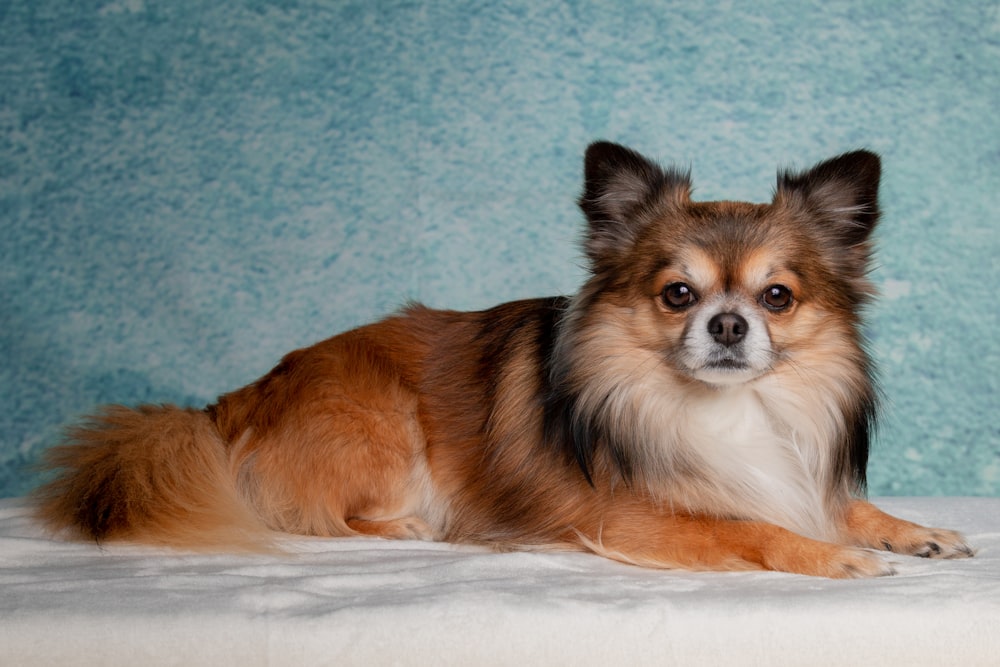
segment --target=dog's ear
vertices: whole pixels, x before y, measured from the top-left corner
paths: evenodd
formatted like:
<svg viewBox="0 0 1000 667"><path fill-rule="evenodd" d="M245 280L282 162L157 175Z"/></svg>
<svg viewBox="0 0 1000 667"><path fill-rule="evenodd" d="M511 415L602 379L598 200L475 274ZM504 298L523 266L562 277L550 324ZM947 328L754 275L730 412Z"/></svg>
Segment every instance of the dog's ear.
<svg viewBox="0 0 1000 667"><path fill-rule="evenodd" d="M841 155L823 162L801 173L786 171L779 173L775 202L802 209L821 226L822 235L848 248L861 245L867 241L879 218L878 193L881 169L879 155L866 150L860 150Z"/></svg>
<svg viewBox="0 0 1000 667"><path fill-rule="evenodd" d="M631 245L641 227L649 222L650 215L670 200L680 202L690 200L690 175L663 169L638 153L618 144L603 141L591 144L586 151L584 170L584 190L578 203L588 219L589 227L585 248L590 259L597 264Z"/></svg>

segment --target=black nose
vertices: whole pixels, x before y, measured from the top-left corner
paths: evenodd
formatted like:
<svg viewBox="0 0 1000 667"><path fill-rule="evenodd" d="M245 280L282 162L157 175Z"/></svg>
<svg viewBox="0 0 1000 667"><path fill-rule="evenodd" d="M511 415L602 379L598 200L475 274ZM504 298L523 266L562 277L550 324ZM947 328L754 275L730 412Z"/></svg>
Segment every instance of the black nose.
<svg viewBox="0 0 1000 667"><path fill-rule="evenodd" d="M735 313L724 312L717 314L710 319L708 323L708 331L715 341L728 347L738 343L745 337L748 327L748 323L743 317Z"/></svg>

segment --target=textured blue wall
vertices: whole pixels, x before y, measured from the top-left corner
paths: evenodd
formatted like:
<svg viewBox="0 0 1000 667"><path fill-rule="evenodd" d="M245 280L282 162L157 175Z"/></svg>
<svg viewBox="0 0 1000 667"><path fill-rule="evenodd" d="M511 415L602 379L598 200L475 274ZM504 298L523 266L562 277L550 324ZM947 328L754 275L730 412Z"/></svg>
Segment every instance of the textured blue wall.
<svg viewBox="0 0 1000 667"><path fill-rule="evenodd" d="M171 401L199 405L266 372L284 352L387 313L411 298L453 308L479 308L512 298L573 291L581 280L576 209L583 148L596 137L621 141L662 160L692 167L698 198L769 199L777 165L802 167L841 151L866 145L884 154L884 221L877 281L885 297L873 311L871 334L889 404L869 475L878 494L999 494L1000 436L998 429L998 217L1000 195L1000 11L995 0L906 2L713 2L377 1L11 0L0 5L0 495L23 494L38 480L25 469L66 423L101 402Z"/></svg>

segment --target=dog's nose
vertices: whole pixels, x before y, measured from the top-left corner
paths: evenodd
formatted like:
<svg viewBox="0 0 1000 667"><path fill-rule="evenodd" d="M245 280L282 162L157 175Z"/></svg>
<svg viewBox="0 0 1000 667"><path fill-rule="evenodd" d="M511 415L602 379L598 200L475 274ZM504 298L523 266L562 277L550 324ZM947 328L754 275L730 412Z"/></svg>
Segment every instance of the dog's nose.
<svg viewBox="0 0 1000 667"><path fill-rule="evenodd" d="M724 345L728 347L740 342L745 337L748 327L748 323L742 316L736 313L726 312L716 314L708 321L708 331L717 343Z"/></svg>

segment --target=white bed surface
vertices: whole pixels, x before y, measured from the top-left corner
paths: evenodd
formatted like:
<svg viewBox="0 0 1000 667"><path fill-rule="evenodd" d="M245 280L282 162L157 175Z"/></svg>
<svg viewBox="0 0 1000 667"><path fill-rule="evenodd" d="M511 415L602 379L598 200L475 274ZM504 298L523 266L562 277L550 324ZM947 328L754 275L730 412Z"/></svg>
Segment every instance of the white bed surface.
<svg viewBox="0 0 1000 667"><path fill-rule="evenodd" d="M963 665L1000 665L1000 498L888 498L875 501L889 512L917 522L962 530L978 553L974 559L943 561L889 555L899 574L882 579L833 581L776 573L697 573L643 570L584 554L493 553L445 544L367 539L289 540L294 555L240 556L190 555L149 548L70 543L51 538L29 518L24 500L0 500L0 664L5 665L533 665Z"/></svg>

